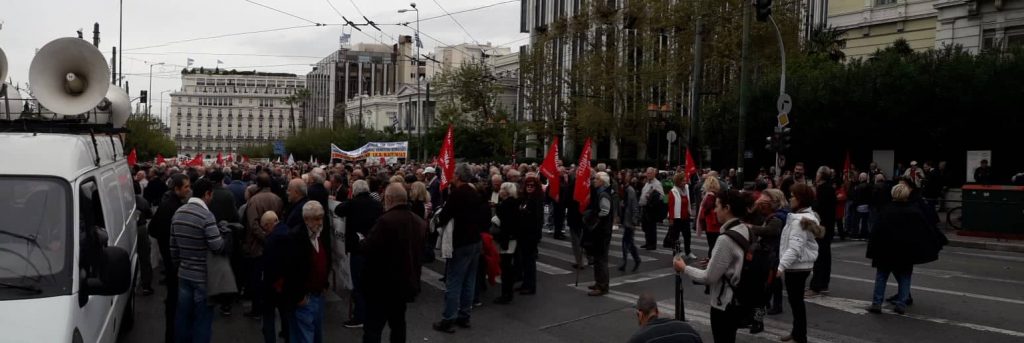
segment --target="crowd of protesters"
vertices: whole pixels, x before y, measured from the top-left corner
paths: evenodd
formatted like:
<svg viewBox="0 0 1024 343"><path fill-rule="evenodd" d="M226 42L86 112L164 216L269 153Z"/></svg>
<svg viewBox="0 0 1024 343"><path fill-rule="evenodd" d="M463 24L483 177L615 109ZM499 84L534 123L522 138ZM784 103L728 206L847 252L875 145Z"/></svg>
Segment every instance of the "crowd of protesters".
<svg viewBox="0 0 1024 343"><path fill-rule="evenodd" d="M392 343L406 341L405 309L420 293L421 265L444 259L444 307L433 329L448 333L471 327L472 309L482 304L481 295L501 277L496 304L513 304L515 296L536 295L538 246L547 227L553 239L571 240L577 271L593 267L594 280L588 296L609 294L609 252L613 230L622 230L622 271L639 269L638 228L644 239L641 249L659 249L658 224L669 226L660 247L678 250L675 268L703 285L711 301L711 321L715 341L732 342L739 327L749 327L752 333L763 331L763 316L782 313L782 291L787 292L794 328L784 340L807 341L805 297L828 295L832 237L869 240L867 253L878 273L870 312L880 312L883 299L893 303L898 314L913 302L908 290L913 265L934 261L945 239L937 229L936 207L944 189L935 181L944 172L928 163L920 170L916 163L893 179L873 165L862 173L851 165L840 176L824 165L811 178L800 163L776 178L763 169L751 186L739 183L733 170L661 171L654 168L614 171L604 164L595 165L587 201L579 203L575 165L557 167L561 192L554 193L536 165L458 164L449 180L442 180L438 166L417 164L373 165L342 163L318 166L300 162L291 166L277 163L243 163L202 167L137 165L136 192L156 209L148 220L148 233L157 242L163 266L167 342L209 342L215 307L226 317L244 299L249 305L243 316L262 319L265 341L322 342L325 292L343 293L352 305L345 327L362 329L364 342L380 342L385 325L390 327ZM732 287L739 283L746 249L729 230L767 251L774 281L766 283L761 303L737 305ZM692 238L707 238L710 254L702 259L691 253ZM892 273L900 285L898 295L884 299L885 282ZM641 324L652 322L650 301L644 300ZM148 281L142 280L143 295L154 293Z"/></svg>

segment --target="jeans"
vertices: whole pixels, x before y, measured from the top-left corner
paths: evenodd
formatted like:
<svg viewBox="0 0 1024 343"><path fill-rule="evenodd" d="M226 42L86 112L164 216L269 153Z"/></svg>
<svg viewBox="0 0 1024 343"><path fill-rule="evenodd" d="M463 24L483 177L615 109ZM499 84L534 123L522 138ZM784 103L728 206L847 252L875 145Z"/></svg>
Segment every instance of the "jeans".
<svg viewBox="0 0 1024 343"><path fill-rule="evenodd" d="M623 266L628 265L628 257L631 255L636 263L639 264L641 260L639 256L638 250L634 243L634 239L635 227L623 226L624 228L622 240L622 252Z"/></svg>
<svg viewBox="0 0 1024 343"><path fill-rule="evenodd" d="M395 343L402 343L406 342L406 321L405 316L407 303L397 297L389 296L385 297L371 297L367 299L368 306L367 321L364 326L363 343L378 343L382 341L382 335L385 324L391 328L390 342Z"/></svg>
<svg viewBox="0 0 1024 343"><path fill-rule="evenodd" d="M895 270L884 268L877 268L876 277L873 295L872 303L880 305L884 301L887 282L889 277L890 273L894 275L898 285L897 301L895 302L897 307L904 307L910 294L912 269L908 268L904 270Z"/></svg>
<svg viewBox="0 0 1024 343"><path fill-rule="evenodd" d="M565 206L561 205L557 202L553 202L551 207L552 211L551 218L554 228L554 235L562 235L565 224L565 220L566 210Z"/></svg>
<svg viewBox="0 0 1024 343"><path fill-rule="evenodd" d="M706 237L708 244L709 248L708 253L708 258L710 258L711 254L714 249L715 245L720 234L720 233L716 232L712 233L713 232L706 232Z"/></svg>
<svg viewBox="0 0 1024 343"><path fill-rule="evenodd" d="M501 296L510 299L513 297L514 289L514 285L518 278L519 273L518 268L518 264L516 261L518 258L518 254L500 254L501 262Z"/></svg>
<svg viewBox="0 0 1024 343"><path fill-rule="evenodd" d="M809 289L816 292L820 292L828 289L830 280L832 263L831 262L831 239L830 235L826 234L825 237L816 240L819 247L818 252L818 256L813 267L813 275L809 285Z"/></svg>
<svg viewBox="0 0 1024 343"><path fill-rule="evenodd" d="M364 290L362 285L364 276L365 257L359 254L350 254L350 271L352 278L353 286L352 296L354 304L354 313L351 318L358 323L365 323L367 309Z"/></svg>
<svg viewBox="0 0 1024 343"><path fill-rule="evenodd" d="M178 300L174 333L177 343L206 343L211 341L213 313L213 307L207 303L207 291L205 282L196 282L180 278L178 289Z"/></svg>
<svg viewBox="0 0 1024 343"><path fill-rule="evenodd" d="M262 315L262 330L265 343L276 343L278 340L278 336L275 323L280 317L281 331L285 337L289 337L288 332L288 326L289 316L285 309L277 305L277 299L269 297L263 300ZM263 294L271 295L271 290L265 288ZM260 287L266 287L265 285Z"/></svg>
<svg viewBox="0 0 1024 343"><path fill-rule="evenodd" d="M715 308L711 308L710 313L710 319L712 328L713 342L718 343L731 343L736 342L736 332L739 326L739 322L741 317L740 309L732 306L727 306L725 311L720 310Z"/></svg>
<svg viewBox="0 0 1024 343"><path fill-rule="evenodd" d="M319 294L307 294L307 303L296 307L290 316L289 325L289 335L291 343L321 343L323 339L322 323L324 315L324 303L323 296Z"/></svg>
<svg viewBox="0 0 1024 343"><path fill-rule="evenodd" d="M609 260L609 247L610 239L606 238L601 242L598 242L593 252L595 283L599 290L608 291L609 289L610 278L608 266ZM603 234L610 238L610 230Z"/></svg>
<svg viewBox="0 0 1024 343"><path fill-rule="evenodd" d="M856 236L860 238L868 238L870 235L870 213L858 212L854 211L853 214L853 224L848 229L848 230L855 233L850 236Z"/></svg>
<svg viewBox="0 0 1024 343"><path fill-rule="evenodd" d="M463 319L467 321L470 317L476 282L476 277L481 251L481 242L471 244L453 249L453 256L449 261L446 276L445 305L442 319L448 320Z"/></svg>
<svg viewBox="0 0 1024 343"><path fill-rule="evenodd" d="M520 259L519 263L522 274L522 283L521 287L525 290L530 291L536 291L536 282L538 251L538 242L528 242L520 241L520 243L517 247L517 254L519 254Z"/></svg>
<svg viewBox="0 0 1024 343"><path fill-rule="evenodd" d="M648 249L657 247L657 223L652 221L646 220L642 220L641 226L645 236L645 243L643 247Z"/></svg>
<svg viewBox="0 0 1024 343"><path fill-rule="evenodd" d="M675 219L671 221L671 225L667 235L666 236L663 243L665 247L672 248L677 242L681 234L684 241L684 254L689 255L691 252L691 244L690 221L689 219Z"/></svg>
<svg viewBox="0 0 1024 343"><path fill-rule="evenodd" d="M791 333L794 341L800 343L807 342L807 329L806 306L804 300L804 289L807 279L810 275L810 271L785 272L784 281L789 302L793 315L793 327Z"/></svg>

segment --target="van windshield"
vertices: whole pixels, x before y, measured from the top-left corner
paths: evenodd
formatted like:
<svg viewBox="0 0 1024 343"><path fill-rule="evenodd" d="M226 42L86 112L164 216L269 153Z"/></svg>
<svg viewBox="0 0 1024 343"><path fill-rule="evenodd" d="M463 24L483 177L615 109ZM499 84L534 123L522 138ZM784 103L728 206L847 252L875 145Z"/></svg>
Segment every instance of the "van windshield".
<svg viewBox="0 0 1024 343"><path fill-rule="evenodd" d="M0 176L0 300L35 298L71 293L71 270L69 266L73 249L69 219L71 215L70 196L70 185L65 181L54 178Z"/></svg>

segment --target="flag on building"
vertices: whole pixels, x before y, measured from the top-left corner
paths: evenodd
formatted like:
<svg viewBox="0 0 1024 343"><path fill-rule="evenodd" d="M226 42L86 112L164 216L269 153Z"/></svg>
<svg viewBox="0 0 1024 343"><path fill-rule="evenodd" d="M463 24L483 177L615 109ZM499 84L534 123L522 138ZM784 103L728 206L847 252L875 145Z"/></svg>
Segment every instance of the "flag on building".
<svg viewBox="0 0 1024 343"><path fill-rule="evenodd" d="M134 167L137 163L137 157L136 150L137 149L133 148L127 157L127 163L130 167Z"/></svg>
<svg viewBox="0 0 1024 343"><path fill-rule="evenodd" d="M223 61L218 59L217 62L218 65L223 64L225 63Z"/></svg>
<svg viewBox="0 0 1024 343"><path fill-rule="evenodd" d="M586 212L585 211L589 205L590 199L591 176L592 170L590 165L591 153L591 139L587 138L583 149L579 159L576 174L576 180L574 192L574 198L580 205L580 212Z"/></svg>
<svg viewBox="0 0 1024 343"><path fill-rule="evenodd" d="M561 176L558 170L556 161L559 153L558 148L558 138L556 135L553 139L546 156L540 168L540 172L548 181L548 192L552 199L559 201L560 185Z"/></svg>
<svg viewBox="0 0 1024 343"><path fill-rule="evenodd" d="M453 134L453 126L450 124L445 137L439 155L439 167L441 170L440 175L441 179L440 184L440 188L442 191L446 189L449 183L454 177L455 164Z"/></svg>
<svg viewBox="0 0 1024 343"><path fill-rule="evenodd" d="M190 58L187 58L187 67L189 67L194 64L194 59Z"/></svg>

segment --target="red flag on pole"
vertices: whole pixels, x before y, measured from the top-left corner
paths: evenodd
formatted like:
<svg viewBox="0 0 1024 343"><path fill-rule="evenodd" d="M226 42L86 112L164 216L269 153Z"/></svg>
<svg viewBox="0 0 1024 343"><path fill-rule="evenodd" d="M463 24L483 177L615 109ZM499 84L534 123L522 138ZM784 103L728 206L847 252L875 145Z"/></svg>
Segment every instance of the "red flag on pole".
<svg viewBox="0 0 1024 343"><path fill-rule="evenodd" d="M685 177L687 181L691 180L691 176L697 173L697 169L689 148L687 148L685 154Z"/></svg>
<svg viewBox="0 0 1024 343"><path fill-rule="evenodd" d="M218 151L216 162L218 165L222 165L223 163L222 154L219 152Z"/></svg>
<svg viewBox="0 0 1024 343"><path fill-rule="evenodd" d="M155 163L158 165L162 165L166 163L164 157L160 154L158 153L156 157Z"/></svg>
<svg viewBox="0 0 1024 343"><path fill-rule="evenodd" d="M442 172L440 173L441 179L440 184L440 188L442 191L446 189L449 183L454 177L455 166L453 134L453 126L450 124L445 136L439 156L440 163L439 167Z"/></svg>
<svg viewBox="0 0 1024 343"><path fill-rule="evenodd" d="M193 159L186 164L188 166L203 166L203 155L201 154L197 154Z"/></svg>
<svg viewBox="0 0 1024 343"><path fill-rule="evenodd" d="M843 167L843 181L845 182L850 177L850 173L852 169L852 165L851 161L850 152L848 151L847 150Z"/></svg>
<svg viewBox="0 0 1024 343"><path fill-rule="evenodd" d="M580 156L576 173L576 180L574 192L574 198L580 205L580 213L584 212L589 205L590 199L591 174L592 170L590 165L591 153L591 139L587 138L581 155Z"/></svg>
<svg viewBox="0 0 1024 343"><path fill-rule="evenodd" d="M244 155L242 155L242 162L244 163L248 163L249 161L249 160L248 156Z"/></svg>
<svg viewBox="0 0 1024 343"><path fill-rule="evenodd" d="M558 148L558 137L555 135L540 169L541 174L548 179L548 188L549 194L555 201L559 201L560 185L561 174L559 174L556 162L559 153Z"/></svg>
<svg viewBox="0 0 1024 343"><path fill-rule="evenodd" d="M127 157L127 163L130 167L134 167L135 166L137 162L137 158L136 149L133 148Z"/></svg>

